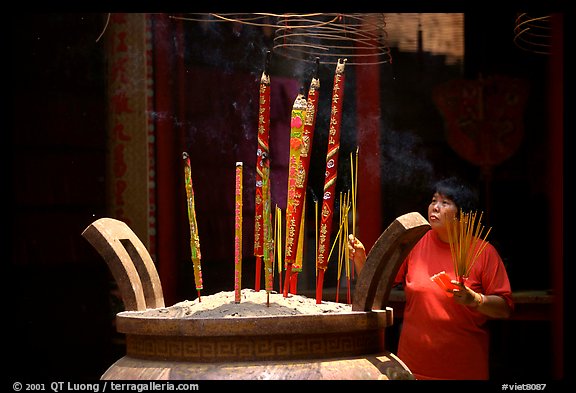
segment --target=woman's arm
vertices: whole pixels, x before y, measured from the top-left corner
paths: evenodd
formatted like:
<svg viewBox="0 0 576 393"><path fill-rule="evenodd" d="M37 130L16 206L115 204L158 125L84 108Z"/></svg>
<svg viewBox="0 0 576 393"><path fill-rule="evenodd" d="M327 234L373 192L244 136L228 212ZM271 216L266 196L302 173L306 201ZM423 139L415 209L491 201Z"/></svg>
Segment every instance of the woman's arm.
<svg viewBox="0 0 576 393"><path fill-rule="evenodd" d="M501 297L497 295L486 295L478 293L456 280L452 280L452 283L457 285L462 289L454 289L453 291L454 297L453 298L455 302L462 305L474 308L481 313L492 318L505 319L510 317L511 310L506 301Z"/></svg>

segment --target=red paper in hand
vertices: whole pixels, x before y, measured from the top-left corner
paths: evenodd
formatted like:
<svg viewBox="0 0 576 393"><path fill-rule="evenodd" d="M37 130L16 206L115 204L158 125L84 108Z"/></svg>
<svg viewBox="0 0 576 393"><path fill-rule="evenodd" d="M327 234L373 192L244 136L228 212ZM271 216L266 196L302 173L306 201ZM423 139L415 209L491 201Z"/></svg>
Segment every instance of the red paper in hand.
<svg viewBox="0 0 576 393"><path fill-rule="evenodd" d="M446 295L450 297L453 296L452 290L455 289L460 289L457 285L452 283L450 277L446 274L445 270L430 277L431 280L436 283L439 287L445 291Z"/></svg>

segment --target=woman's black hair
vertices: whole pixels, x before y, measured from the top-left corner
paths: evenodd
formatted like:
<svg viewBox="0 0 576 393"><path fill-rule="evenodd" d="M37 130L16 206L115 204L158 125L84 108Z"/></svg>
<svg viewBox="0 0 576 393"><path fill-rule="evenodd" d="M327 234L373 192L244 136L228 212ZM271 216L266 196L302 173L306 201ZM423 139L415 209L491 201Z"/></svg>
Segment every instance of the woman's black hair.
<svg viewBox="0 0 576 393"><path fill-rule="evenodd" d="M450 199L455 203L459 210L461 210L466 213L472 211L478 210L478 197L476 192L467 184L457 177L449 177L436 182L433 187L433 193L438 193Z"/></svg>

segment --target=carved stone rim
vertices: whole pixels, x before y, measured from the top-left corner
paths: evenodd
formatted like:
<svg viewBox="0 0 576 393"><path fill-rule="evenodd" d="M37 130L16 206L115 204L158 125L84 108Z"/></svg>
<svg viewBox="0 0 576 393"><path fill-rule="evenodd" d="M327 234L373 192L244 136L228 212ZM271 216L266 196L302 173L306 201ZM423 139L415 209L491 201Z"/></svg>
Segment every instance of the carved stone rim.
<svg viewBox="0 0 576 393"><path fill-rule="evenodd" d="M351 332L383 329L393 323L393 311L390 307L384 310L362 311L354 311L341 313L323 314L274 316L241 317L219 318L169 318L147 317L141 312L121 312L116 315L117 332L129 334L177 336L223 336L240 335L245 336L262 335L327 333Z"/></svg>

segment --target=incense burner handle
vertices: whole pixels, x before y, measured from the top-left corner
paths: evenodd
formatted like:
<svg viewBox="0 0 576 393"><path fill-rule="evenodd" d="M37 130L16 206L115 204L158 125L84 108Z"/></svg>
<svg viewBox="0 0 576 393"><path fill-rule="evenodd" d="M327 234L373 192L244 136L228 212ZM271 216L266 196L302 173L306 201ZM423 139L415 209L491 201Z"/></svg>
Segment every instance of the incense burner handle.
<svg viewBox="0 0 576 393"><path fill-rule="evenodd" d="M388 300L395 277L402 263L412 248L430 228L428 221L420 214L416 212L411 212L396 218L381 235L369 252L365 263L357 279L352 307L352 311L370 311L374 309L382 309L388 304Z"/></svg>
<svg viewBox="0 0 576 393"><path fill-rule="evenodd" d="M112 218L102 218L93 222L82 232L82 236L88 240L104 259L112 273L120 291L122 300L126 311L139 311L154 308L165 307L162 288L158 272L150 255L144 245L126 223Z"/></svg>

